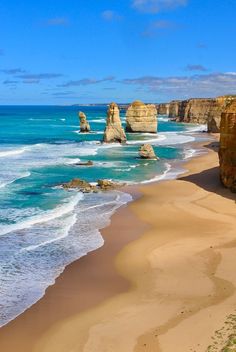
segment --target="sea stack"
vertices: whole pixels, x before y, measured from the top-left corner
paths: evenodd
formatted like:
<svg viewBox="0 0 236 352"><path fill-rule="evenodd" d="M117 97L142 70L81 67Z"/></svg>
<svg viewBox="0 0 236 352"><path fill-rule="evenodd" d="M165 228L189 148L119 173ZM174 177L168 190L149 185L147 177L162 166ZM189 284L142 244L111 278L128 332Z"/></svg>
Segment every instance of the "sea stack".
<svg viewBox="0 0 236 352"><path fill-rule="evenodd" d="M140 158L145 159L153 159L157 160L158 159L154 151L153 147L149 144L144 144L140 147L139 152L139 154Z"/></svg>
<svg viewBox="0 0 236 352"><path fill-rule="evenodd" d="M138 100L132 103L129 107L126 114L126 131L129 132L138 132L142 133L143 132L156 133L157 131L157 110L155 105L153 104L149 104L147 105L142 102Z"/></svg>
<svg viewBox="0 0 236 352"><path fill-rule="evenodd" d="M90 126L87 120L85 113L81 112L79 112L78 117L79 115L80 123L80 132L83 133L90 132Z"/></svg>
<svg viewBox="0 0 236 352"><path fill-rule="evenodd" d="M220 169L220 176L221 180L225 187L229 188L232 192L236 192L236 100L234 100L228 104L221 116L220 135L220 147L219 151Z"/></svg>
<svg viewBox="0 0 236 352"><path fill-rule="evenodd" d="M107 113L106 128L105 128L103 141L106 143L112 143L114 142L125 143L127 139L123 128L121 123L120 116L120 112L117 104L112 102L109 106Z"/></svg>

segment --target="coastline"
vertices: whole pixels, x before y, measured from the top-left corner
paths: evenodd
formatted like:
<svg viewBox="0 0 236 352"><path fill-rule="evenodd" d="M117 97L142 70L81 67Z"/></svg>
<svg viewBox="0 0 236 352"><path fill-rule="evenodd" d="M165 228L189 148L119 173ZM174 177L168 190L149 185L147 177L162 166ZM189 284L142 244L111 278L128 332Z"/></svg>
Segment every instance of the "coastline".
<svg viewBox="0 0 236 352"><path fill-rule="evenodd" d="M106 245L68 266L53 286L49 287L44 297L19 317L0 330L0 349L5 352L18 351L54 352L83 351L89 352L98 351L167 351L205 351L202 342L207 347L210 343L212 334L223 324L226 315L233 310L236 302L235 287L228 281L236 282L232 268L228 268L227 256L233 258L236 252L232 227L236 225L234 204L235 196L221 186L218 181L217 172L218 157L212 149L208 154L195 157L183 165L188 171L177 179L142 185L137 188L143 195L139 199L120 209L113 215L111 225L101 231ZM201 334L201 347L196 343ZM198 286L194 286L198 279Z"/></svg>

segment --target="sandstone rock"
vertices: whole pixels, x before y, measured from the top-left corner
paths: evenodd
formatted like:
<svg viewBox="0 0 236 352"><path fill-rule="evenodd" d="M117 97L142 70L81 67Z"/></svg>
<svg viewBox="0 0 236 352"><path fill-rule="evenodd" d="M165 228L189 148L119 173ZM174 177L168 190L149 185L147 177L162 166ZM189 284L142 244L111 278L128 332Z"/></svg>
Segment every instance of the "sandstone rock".
<svg viewBox="0 0 236 352"><path fill-rule="evenodd" d="M169 117L173 119L176 119L179 115L179 105L180 101L176 100L172 101L171 100L169 107Z"/></svg>
<svg viewBox="0 0 236 352"><path fill-rule="evenodd" d="M143 144L140 148L139 150L139 154L140 158L145 159L156 159L156 160L158 159L154 151L153 147L149 144Z"/></svg>
<svg viewBox="0 0 236 352"><path fill-rule="evenodd" d="M90 126L87 120L86 116L83 112L79 112L80 125L80 131L81 133L90 132Z"/></svg>
<svg viewBox="0 0 236 352"><path fill-rule="evenodd" d="M221 131L220 140L219 158L220 162L220 176L222 183L228 188L232 190L230 191L236 192L236 100L234 100L228 104L222 114L221 118L220 133Z"/></svg>
<svg viewBox="0 0 236 352"><path fill-rule="evenodd" d="M125 143L126 141L126 136L121 124L119 108L118 108L117 104L113 103L111 103L108 108L107 115L106 128L105 128L103 141L106 143L110 143L114 142Z"/></svg>
<svg viewBox="0 0 236 352"><path fill-rule="evenodd" d="M67 190L74 189L76 189L81 192L86 193L96 193L100 191L103 191L114 190L125 185L124 183L117 183L109 180L101 179L97 181L97 186L92 185L86 181L82 180L78 178L76 178L71 181L67 183L62 184L62 187Z"/></svg>
<svg viewBox="0 0 236 352"><path fill-rule="evenodd" d="M126 131L131 132L143 132L156 133L157 131L157 110L155 105L153 104L145 105L143 102L139 101L134 101L129 107L126 113Z"/></svg>
<svg viewBox="0 0 236 352"><path fill-rule="evenodd" d="M103 180L101 179L97 181L98 185L99 188L104 191L117 189L118 188L122 186L124 186L124 184L112 182L113 181L103 179Z"/></svg>
<svg viewBox="0 0 236 352"><path fill-rule="evenodd" d="M97 188L86 181L82 180L78 178L76 178L71 181L67 183L62 184L62 186L63 188L68 190L69 189L77 189L82 192L85 193L97 192Z"/></svg>
<svg viewBox="0 0 236 352"><path fill-rule="evenodd" d="M168 103L159 103L161 104L157 104L157 114L160 115L168 115L169 117L169 112L170 104Z"/></svg>
<svg viewBox="0 0 236 352"><path fill-rule="evenodd" d="M235 99L235 96L220 96L215 99L215 103L213 104L212 105L209 112L208 121L208 132L213 133L218 133L220 132L220 128L221 116L224 110L227 105L228 104Z"/></svg>

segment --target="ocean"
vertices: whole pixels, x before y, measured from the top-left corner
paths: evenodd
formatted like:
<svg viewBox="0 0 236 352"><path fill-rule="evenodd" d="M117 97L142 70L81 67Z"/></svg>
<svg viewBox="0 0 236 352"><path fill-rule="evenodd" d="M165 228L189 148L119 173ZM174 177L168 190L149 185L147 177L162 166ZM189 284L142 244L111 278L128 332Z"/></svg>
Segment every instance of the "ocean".
<svg viewBox="0 0 236 352"><path fill-rule="evenodd" d="M127 134L128 140L127 145L113 144L102 144L102 140L106 117L107 106L0 106L0 326L5 325L41 298L48 286L52 285L67 265L90 252L102 246L104 242L100 230L108 225L112 214L121 206L133 200L131 195L120 191L114 191L95 194L83 194L76 191L65 191L60 185L77 177L93 182L101 178L133 184L144 183L174 178L183 171L182 163L200 151L193 149L193 142L207 139L201 132L206 127L172 122L166 116L159 116L158 134ZM160 161L138 159L138 149L144 142L152 144ZM86 113L93 133L80 134L77 114L80 110ZM77 162L92 160L93 166L77 166ZM121 118L125 126L125 112L121 112Z"/></svg>

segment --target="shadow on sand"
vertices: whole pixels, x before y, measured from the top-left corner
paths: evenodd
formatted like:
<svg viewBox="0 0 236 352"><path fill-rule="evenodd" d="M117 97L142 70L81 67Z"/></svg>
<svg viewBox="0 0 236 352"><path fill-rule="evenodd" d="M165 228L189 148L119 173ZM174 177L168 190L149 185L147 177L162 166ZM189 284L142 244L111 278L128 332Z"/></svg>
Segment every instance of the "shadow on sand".
<svg viewBox="0 0 236 352"><path fill-rule="evenodd" d="M209 192L215 193L221 196L235 201L236 203L236 193L233 193L229 190L224 187L220 181L219 174L219 167L213 167L213 168L205 170L199 173L182 177L178 178L181 180L193 183ZM213 142L203 146L205 147L212 150L216 152L218 152L219 144L218 142Z"/></svg>

